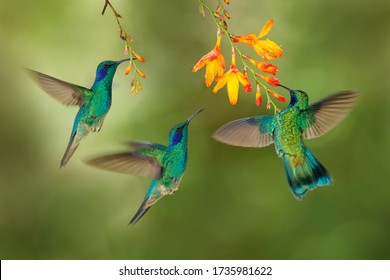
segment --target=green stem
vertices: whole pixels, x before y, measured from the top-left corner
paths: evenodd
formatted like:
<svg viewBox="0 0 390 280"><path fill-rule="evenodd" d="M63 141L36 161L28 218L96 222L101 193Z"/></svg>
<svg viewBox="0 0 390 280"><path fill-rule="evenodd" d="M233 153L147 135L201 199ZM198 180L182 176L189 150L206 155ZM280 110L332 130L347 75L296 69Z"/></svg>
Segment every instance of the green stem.
<svg viewBox="0 0 390 280"><path fill-rule="evenodd" d="M134 68L133 72L133 76L135 88L134 94L138 94L139 90L138 89L138 84L140 84L139 79L137 73L137 69L140 69L139 68L134 55L134 49L130 43L129 42L129 35L122 26L120 21L119 19L123 17L118 13L110 2L109 0L105 0L105 4L102 12L102 16L104 14L107 7L110 7L115 17L118 26L121 33L121 38L125 43L125 48L127 49L130 60L130 63L132 63Z"/></svg>
<svg viewBox="0 0 390 280"><path fill-rule="evenodd" d="M248 64L244 58L244 54L240 50L233 41L232 37L235 36L227 30L223 24L221 24L221 19L215 16L215 11L208 6L204 1L205 0L199 0L199 3L209 12L215 23L220 30L227 35L229 41L231 46L234 50L239 56L242 64L246 69L249 69L254 79L256 84L260 84L264 89L266 93L267 98L267 102L268 102L273 106L275 114L278 110L279 110L275 103L274 103L269 95L268 88L265 84L258 80L258 79L256 75L256 71ZM226 11L223 0L218 0L220 6L222 11Z"/></svg>
<svg viewBox="0 0 390 280"><path fill-rule="evenodd" d="M223 33L227 34L228 39L232 48L234 48L236 52L239 56L242 63L245 68L251 69L251 72L255 72L251 68L246 62L243 57L243 54L238 48L235 44L232 39L233 34L228 31L220 22L220 21L215 15L215 14L214 10L210 8L207 4L205 4L203 0L199 0L200 4L209 11L209 12L213 19L215 23L218 27ZM219 0L219 2L223 10L225 10L223 3L223 1Z"/></svg>

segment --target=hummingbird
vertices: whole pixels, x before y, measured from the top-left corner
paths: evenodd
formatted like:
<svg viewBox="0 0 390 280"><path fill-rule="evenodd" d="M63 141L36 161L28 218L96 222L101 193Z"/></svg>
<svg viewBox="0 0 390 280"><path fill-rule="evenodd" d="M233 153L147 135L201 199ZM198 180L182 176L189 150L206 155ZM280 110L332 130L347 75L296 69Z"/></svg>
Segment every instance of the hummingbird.
<svg viewBox="0 0 390 280"><path fill-rule="evenodd" d="M343 120L349 113L357 100L358 92L350 91L342 91L314 103L309 106L309 99L307 94L301 90L294 90L282 85L278 85L290 91L290 101L289 105L273 116L257 116L235 120L224 125L217 130L213 135L216 140L230 145L248 147L264 147L274 143L277 155L283 160L284 168L289 186L293 194L297 200L301 200L309 190L312 190L319 186L333 185L333 180L326 168L319 162L304 144L304 139L310 139L322 136Z"/></svg>
<svg viewBox="0 0 390 280"><path fill-rule="evenodd" d="M131 149L131 151L113 154L100 157L91 160L86 163L102 169L131 175L147 177L152 179L149 187L141 205L136 213L128 224L135 225L149 209L154 204L165 195L170 195L176 192L186 169L187 159L188 127L191 120L204 109L200 109L183 122L177 124L172 127L169 134L169 141L168 146L159 144L141 141L131 141L127 144Z"/></svg>
<svg viewBox="0 0 390 280"><path fill-rule="evenodd" d="M37 83L39 87L52 97L65 105L70 106L70 105L79 106L80 108L75 118L68 145L61 161L60 167L65 166L76 150L82 140L91 132L99 132L103 124L106 115L111 107L112 97L112 83L117 67L123 62L131 59L127 58L119 61L103 61L97 66L95 81L90 89L70 83L30 69L25 69L30 77Z"/></svg>

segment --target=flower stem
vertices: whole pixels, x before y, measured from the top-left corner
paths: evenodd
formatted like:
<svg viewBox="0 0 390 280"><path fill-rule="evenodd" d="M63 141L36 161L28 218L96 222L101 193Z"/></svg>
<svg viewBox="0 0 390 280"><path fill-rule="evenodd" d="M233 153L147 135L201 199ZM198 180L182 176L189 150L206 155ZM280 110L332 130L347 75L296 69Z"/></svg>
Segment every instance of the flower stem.
<svg viewBox="0 0 390 280"><path fill-rule="evenodd" d="M120 37L125 43L125 53L129 56L130 60L130 62L133 66L134 68L132 82L132 87L131 92L136 96L139 92L139 88L143 88L142 87L137 85L141 85L137 74L139 74L140 70L137 63L137 59L135 55L134 54L134 49L131 43L131 37L126 31L121 24L120 20L119 19L123 17L118 13L110 2L109 0L105 0L105 3L102 12L103 16L106 10L109 6L115 17L119 30Z"/></svg>
<svg viewBox="0 0 390 280"><path fill-rule="evenodd" d="M259 84L265 89L267 98L267 102L273 106L275 113L279 111L279 109L269 96L269 88L256 77L256 71L252 68L250 64L248 64L244 58L245 55L241 51L236 45L232 38L235 36L228 31L226 22L223 16L217 13L204 2L204 0L199 0L200 5L209 12L214 21L218 28L218 33L226 34L232 48L232 53L233 57L237 53L240 58L242 65L251 72L256 84ZM222 13L224 15L228 14L224 4L224 0L218 0L218 8ZM235 58L233 58L233 59L235 63Z"/></svg>

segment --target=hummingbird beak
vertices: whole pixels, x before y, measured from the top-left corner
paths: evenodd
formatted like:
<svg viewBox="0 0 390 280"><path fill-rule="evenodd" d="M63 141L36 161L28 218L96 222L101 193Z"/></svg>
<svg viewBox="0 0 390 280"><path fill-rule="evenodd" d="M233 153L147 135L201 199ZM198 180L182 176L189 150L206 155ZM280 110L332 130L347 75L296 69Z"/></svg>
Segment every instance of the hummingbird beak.
<svg viewBox="0 0 390 280"><path fill-rule="evenodd" d="M281 84L277 85L287 90L291 93L294 91L289 88Z"/></svg>
<svg viewBox="0 0 390 280"><path fill-rule="evenodd" d="M203 108L199 110L193 114L187 119L187 123L188 123L198 114L204 110L204 108Z"/></svg>
<svg viewBox="0 0 390 280"><path fill-rule="evenodd" d="M131 59L129 58L125 58L127 59L123 59L116 62L117 65L121 64L123 62L128 61Z"/></svg>

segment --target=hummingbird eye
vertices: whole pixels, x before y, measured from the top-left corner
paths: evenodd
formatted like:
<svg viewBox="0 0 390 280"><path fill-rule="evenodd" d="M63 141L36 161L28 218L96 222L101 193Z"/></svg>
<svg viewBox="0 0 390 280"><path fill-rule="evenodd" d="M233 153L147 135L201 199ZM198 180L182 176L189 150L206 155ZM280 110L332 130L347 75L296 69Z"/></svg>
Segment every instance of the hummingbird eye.
<svg viewBox="0 0 390 280"><path fill-rule="evenodd" d="M104 64L103 68L104 67L105 68L109 68L109 65L108 64Z"/></svg>

